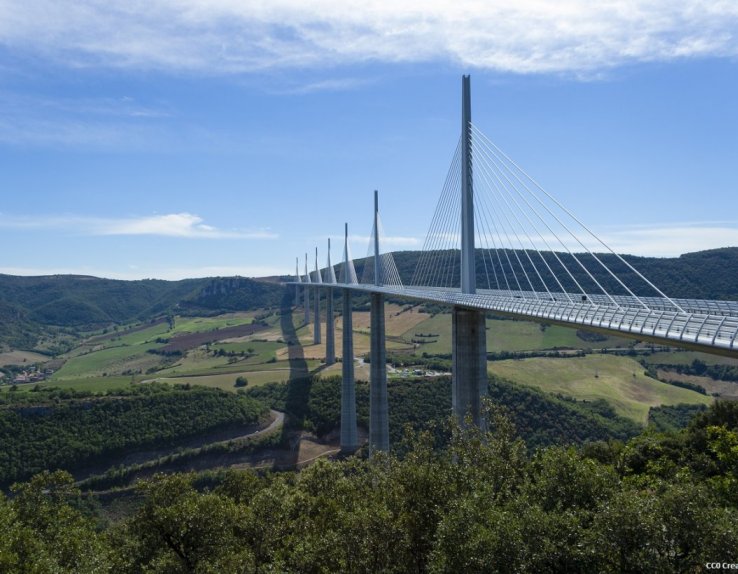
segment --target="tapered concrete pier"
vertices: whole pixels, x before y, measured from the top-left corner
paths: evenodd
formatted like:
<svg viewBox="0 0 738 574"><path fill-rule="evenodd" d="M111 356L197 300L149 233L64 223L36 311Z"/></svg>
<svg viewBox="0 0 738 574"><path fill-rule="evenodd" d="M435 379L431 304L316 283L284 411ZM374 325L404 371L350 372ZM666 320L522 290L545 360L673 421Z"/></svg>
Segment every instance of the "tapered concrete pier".
<svg viewBox="0 0 738 574"><path fill-rule="evenodd" d="M350 289L342 289L342 303L343 307L342 320L343 333L342 338L342 377L340 447L343 453L354 453L358 447L358 438L354 373L354 359L352 321L352 302ZM348 231L346 223L345 230L345 244L343 274L341 282L345 284L350 284L354 282L350 272L350 263L348 245Z"/></svg>
<svg viewBox="0 0 738 574"><path fill-rule="evenodd" d="M382 294L371 293L371 334L370 395L370 454L376 451L389 451L389 427L386 364L385 331L384 298Z"/></svg>
<svg viewBox="0 0 738 574"><path fill-rule="evenodd" d="M354 452L358 447L358 438L355 389L352 320L352 304L351 291L347 289L342 289L343 309L342 321L343 325L342 350L342 378L340 447L342 452L349 453Z"/></svg>
<svg viewBox="0 0 738 574"><path fill-rule="evenodd" d="M377 451L389 451L389 429L386 360L385 332L384 297L381 293L371 293L370 326L370 425L369 448L370 455ZM379 253L378 198L378 192L374 191L374 275L375 285L382 286L381 267Z"/></svg>
<svg viewBox="0 0 738 574"><path fill-rule="evenodd" d="M484 422L481 413L482 398L487 394L486 328L485 313L481 311L454 306L452 313L452 403L453 411L459 421L463 423L467 414L471 415L472 423L477 426L483 426Z"/></svg>
<svg viewBox="0 0 738 574"><path fill-rule="evenodd" d="M295 285L295 306L298 307L300 306L300 285ZM299 283L301 282L301 278L299 274L299 258L296 258L296 282Z"/></svg>
<svg viewBox="0 0 738 574"><path fill-rule="evenodd" d="M320 307L320 299L321 289L317 285L322 283L320 272L318 265L318 251L316 246L315 255L315 271L314 282L316 285L314 295L314 319L313 342L315 344L320 344L321 342Z"/></svg>
<svg viewBox="0 0 738 574"><path fill-rule="evenodd" d="M485 312L454 306L452 314L452 398L453 412L461 423L469 413L474 424L478 426L484 426L481 410L481 399L487 392L487 368ZM476 292L474 204L471 133L471 101L469 76L463 76L462 81L461 182L462 183L461 214L461 293L472 294Z"/></svg>
<svg viewBox="0 0 738 574"><path fill-rule="evenodd" d="M311 282L310 275L308 271L307 254L306 252L305 257L305 273L304 300L304 322L306 325L310 323L310 290L308 286Z"/></svg>
<svg viewBox="0 0 738 574"><path fill-rule="evenodd" d="M335 352L335 335L334 312L334 303L333 298L334 292L333 288L329 287L325 289L326 295L326 354L325 359L326 365L330 365L334 364L336 359ZM335 273L332 266L330 256L330 237L328 240L328 257L327 262L326 275L324 279L324 283L329 284L336 284Z"/></svg>

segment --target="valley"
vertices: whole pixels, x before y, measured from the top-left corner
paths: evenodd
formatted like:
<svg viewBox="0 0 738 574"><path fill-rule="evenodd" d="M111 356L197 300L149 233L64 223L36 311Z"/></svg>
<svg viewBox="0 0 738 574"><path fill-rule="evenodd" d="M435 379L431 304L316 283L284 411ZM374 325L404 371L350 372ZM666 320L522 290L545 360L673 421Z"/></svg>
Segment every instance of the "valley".
<svg viewBox="0 0 738 574"><path fill-rule="evenodd" d="M312 325L304 325L302 309L293 307L291 293L283 291L280 306L202 316L170 314L84 333L74 347L52 358L32 351L8 351L1 355L6 369L36 368L54 370L44 381L13 385L8 375L0 386L4 396L44 397L47 393L69 393L73 402L79 394L115 394L153 385L208 389L253 397L288 418L262 436L245 438L251 431L234 429L225 440L222 434L204 434L196 443L184 436L153 451L133 450L125 457L94 465L95 471L80 466L76 473L85 488L118 488L158 471L234 467L295 468L316 457L334 453L338 447L336 432L338 389L331 381L341 375L341 363L324 365L325 344L313 344ZM631 435L648 423L652 407L697 407L711 405L714 395L730 398L737 395L738 383L710 379L711 385L677 386L663 382L675 363L737 366L738 362L689 352L658 349L621 338L594 335L558 326L491 317L487 318L488 370L496 399L515 414L517 425L534 445ZM433 308L397 302L385 306L392 415L393 442L400 440L404 423L423 429L443 419L450 406L450 316ZM369 336L369 314L360 300L354 313L354 345L360 425L366 425ZM520 404L538 404L537 412L558 412L558 421L535 422L519 408ZM341 341L341 322L340 315L335 316L336 340ZM290 404L289 393L302 398ZM325 384L307 382L324 378ZM550 430L537 428L550 423ZM287 398L277 399L286 390Z"/></svg>

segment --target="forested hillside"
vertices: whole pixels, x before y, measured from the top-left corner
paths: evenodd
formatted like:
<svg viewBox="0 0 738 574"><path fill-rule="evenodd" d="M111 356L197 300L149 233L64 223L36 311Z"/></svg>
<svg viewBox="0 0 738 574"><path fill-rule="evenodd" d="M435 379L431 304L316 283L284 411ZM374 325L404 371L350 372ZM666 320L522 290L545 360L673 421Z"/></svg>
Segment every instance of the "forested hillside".
<svg viewBox="0 0 738 574"><path fill-rule="evenodd" d="M625 443L598 443L581 450L553 446L531 455L515 433L514 424L494 409L488 414L490 433L455 427L448 448L434 449L432 436L421 434L409 437L404 456L378 456L370 460L353 457L339 462L319 461L299 473L262 473L233 470L207 475L183 474L159 475L138 486L143 502L130 516L113 524L100 521L82 501L69 476L63 473L40 474L28 483L15 485L12 499L0 495L0 570L7 573L54 572L78 574L324 572L380 573L594 572L606 574L629 572L703 572L706 564L738 563L738 403L719 403L701 415L684 432L660 434L647 433Z"/></svg>
<svg viewBox="0 0 738 574"><path fill-rule="evenodd" d="M0 486L5 487L17 480L21 480L45 469L73 469L88 463L98 464L110 461L124 453L142 447L157 447L171 445L184 438L223 428L254 424L267 415L267 410L262 404L244 396L201 387L170 387L165 385L147 384L124 391L111 392L103 395L68 391L53 390L25 393L5 393L0 396Z"/></svg>
<svg viewBox="0 0 738 574"><path fill-rule="evenodd" d="M580 444L587 441L629 438L642 429L630 420L617 416L605 401L586 402L554 397L532 388L520 386L492 377L489 384L489 394L494 403L504 408L515 423L522 437L531 448L555 444ZM270 407L288 412L300 425L313 430L320 436L338 428L340 424L340 377L321 378L299 378L285 383L272 383L246 390L249 396L266 402ZM450 376L426 380L390 380L388 386L391 443L396 445L401 440L406 424L416 429L433 429L439 442L443 442L444 424L451 409L451 385ZM356 388L358 423L368 429L369 401L368 384L359 382Z"/></svg>
<svg viewBox="0 0 738 574"><path fill-rule="evenodd" d="M281 294L281 287L275 283L242 278L215 278L174 281L153 280L123 281L83 276L63 275L35 277L23 277L0 275L0 322L4 328L0 332L0 347L32 348L44 332L50 327L84 330L90 330L109 325L143 321L176 311L207 315L230 311L263 308L277 305Z"/></svg>

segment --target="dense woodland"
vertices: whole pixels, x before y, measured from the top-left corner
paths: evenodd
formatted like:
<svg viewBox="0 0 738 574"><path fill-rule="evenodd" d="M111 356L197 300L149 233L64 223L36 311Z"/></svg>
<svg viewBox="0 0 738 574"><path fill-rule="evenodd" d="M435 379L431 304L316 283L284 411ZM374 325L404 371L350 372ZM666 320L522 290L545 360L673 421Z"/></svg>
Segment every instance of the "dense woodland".
<svg viewBox="0 0 738 574"><path fill-rule="evenodd" d="M202 387L171 386L148 384L135 387L128 391L118 391L101 394L54 390L25 393L4 393L0 395L0 486L6 486L15 481L27 478L44 469L75 469L88 463L101 464L114 461L123 454L139 448L173 446L181 439L216 430L256 424L268 415L264 405L248 397Z"/></svg>
<svg viewBox="0 0 738 574"><path fill-rule="evenodd" d="M299 473L255 473L251 471L225 471L207 476L188 474L160 475L139 484L142 502L130 516L114 523L100 521L88 499L81 499L67 473L42 473L26 483L14 485L12 498L0 497L0 571L10 574L33 572L76 573L312 573L407 573L559 572L564 573L701 572L707 562L738 563L738 403L717 403L682 431L662 434L650 431L626 442L592 442L581 450L557 446L529 453L510 420L493 407L487 415L489 432L451 426L448 446L438 449L430 433L414 433L406 439L402 457L351 458L338 462L319 461Z"/></svg>
<svg viewBox="0 0 738 574"><path fill-rule="evenodd" d="M525 442L532 448L556 444L578 444L592 440L626 439L637 434L642 429L630 420L617 415L604 400L586 402L562 397L555 397L535 389L513 384L491 376L489 383L489 397L498 405L506 409ZM320 437L340 426L340 377L324 378L299 378L286 383L273 383L248 389L247 394L289 414L298 425L315 431ZM398 444L407 425L416 430L432 429L439 445L446 439L443 423L451 409L451 378L446 376L427 380L392 380L388 382L390 437L392 445ZM357 416L360 425L368 428L369 391L367 382L358 382L356 386Z"/></svg>

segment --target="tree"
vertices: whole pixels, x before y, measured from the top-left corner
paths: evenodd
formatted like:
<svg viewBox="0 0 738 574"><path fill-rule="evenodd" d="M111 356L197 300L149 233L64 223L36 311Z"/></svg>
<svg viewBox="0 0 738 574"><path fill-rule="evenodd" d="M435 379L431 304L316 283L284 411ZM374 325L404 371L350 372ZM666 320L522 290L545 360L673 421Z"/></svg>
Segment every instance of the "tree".
<svg viewBox="0 0 738 574"><path fill-rule="evenodd" d="M245 387L248 385L248 381L246 377L242 376L238 376L236 380L234 386L237 387L242 388L240 387Z"/></svg>

